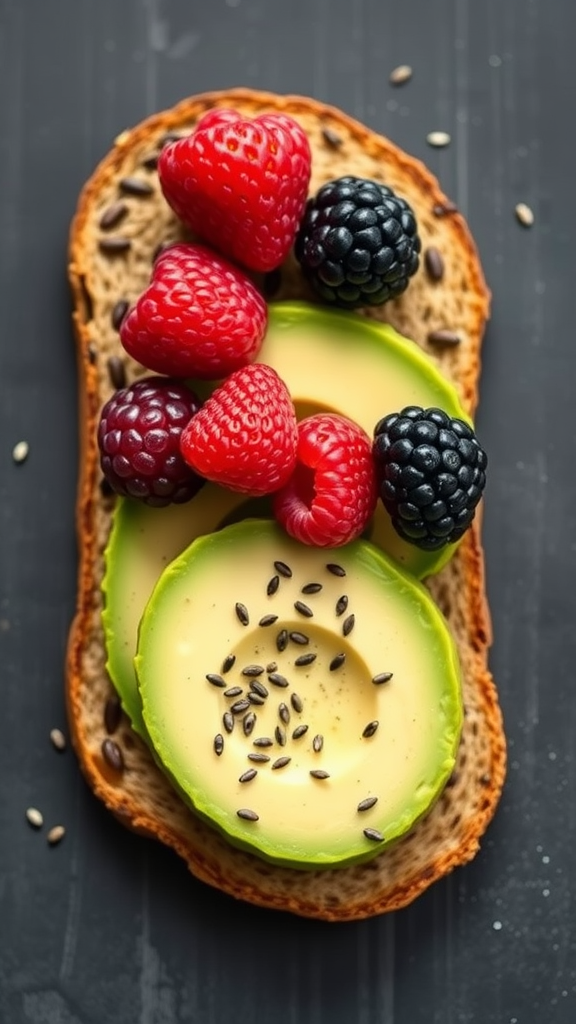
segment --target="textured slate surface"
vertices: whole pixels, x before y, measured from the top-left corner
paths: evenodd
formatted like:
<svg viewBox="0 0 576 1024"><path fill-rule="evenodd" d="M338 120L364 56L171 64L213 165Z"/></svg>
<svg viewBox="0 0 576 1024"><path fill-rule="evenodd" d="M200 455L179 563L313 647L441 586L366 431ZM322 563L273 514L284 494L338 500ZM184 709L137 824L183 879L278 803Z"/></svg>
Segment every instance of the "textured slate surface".
<svg viewBox="0 0 576 1024"><path fill-rule="evenodd" d="M0 675L3 695L0 762L0 1020L14 1024L179 1024L184 1021L293 1024L541 1024L571 1024L576 1018L576 938L574 920L576 813L575 601L576 529L573 260L576 67L572 57L576 10L572 0L438 0L434 4L407 0L269 0L122 0L0 0ZM120 129L189 93L239 84L309 94L340 106L426 160L470 219L494 294L494 311L486 342L479 432L490 454L490 486L485 521L489 589L495 628L492 664L501 692L510 745L510 771L503 803L477 860L397 915L359 924L328 926L240 906L195 882L170 853L127 833L98 806L83 783L70 750L57 755L48 738L52 726L65 727L62 688L63 654L75 597L74 500L77 456L75 370L64 267L67 230L79 187ZM42 808L47 824L65 823L67 838L54 850L23 818L30 803ZM415 68L414 80L398 90L388 85L389 70L404 61ZM522 229L513 215L517 201L528 202L536 215L533 229ZM451 132L452 146L434 152L424 139L432 128ZM23 438L31 445L28 461L15 467L11 447Z"/></svg>

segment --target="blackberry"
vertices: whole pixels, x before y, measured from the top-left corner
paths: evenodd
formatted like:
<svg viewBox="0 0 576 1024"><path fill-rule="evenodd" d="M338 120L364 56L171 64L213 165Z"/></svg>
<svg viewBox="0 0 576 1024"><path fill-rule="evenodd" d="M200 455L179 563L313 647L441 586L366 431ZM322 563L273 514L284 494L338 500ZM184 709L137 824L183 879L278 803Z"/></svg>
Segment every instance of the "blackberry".
<svg viewBox="0 0 576 1024"><path fill-rule="evenodd" d="M396 530L402 538L426 550L435 550L460 539L472 522L476 507L484 491L487 457L470 426L437 408L406 407L401 412L388 414L375 426L373 450L380 496Z"/></svg>
<svg viewBox="0 0 576 1024"><path fill-rule="evenodd" d="M405 200L396 196L392 189L374 181L348 176L326 183L308 203L295 242L295 254L305 277L322 298L335 305L350 309L367 305L380 305L399 295L407 288L410 278L418 269L421 244L413 211Z"/></svg>
<svg viewBox="0 0 576 1024"><path fill-rule="evenodd" d="M137 498L152 506L161 506L188 501L196 494L204 482L185 462L180 451L180 437L183 429L201 406L199 399L181 380L150 376L115 392L102 409L97 436L102 470L113 491L123 496Z"/></svg>

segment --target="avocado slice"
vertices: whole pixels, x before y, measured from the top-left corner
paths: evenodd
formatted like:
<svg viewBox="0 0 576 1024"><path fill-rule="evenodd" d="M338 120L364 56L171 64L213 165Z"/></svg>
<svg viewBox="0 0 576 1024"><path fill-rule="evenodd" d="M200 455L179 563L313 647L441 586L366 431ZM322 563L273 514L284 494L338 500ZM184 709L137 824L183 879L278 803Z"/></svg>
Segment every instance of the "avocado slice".
<svg viewBox="0 0 576 1024"><path fill-rule="evenodd" d="M193 810L222 832L230 842L276 863L296 868L336 867L368 859L407 832L438 796L454 767L462 720L460 673L454 644L443 618L425 588L372 545L361 540L333 550L311 549L291 539L270 520L247 520L197 539L163 571L142 617L135 661L145 724L158 761Z"/></svg>
<svg viewBox="0 0 576 1024"><path fill-rule="evenodd" d="M452 386L443 378L429 358L412 342L400 336L393 328L351 313L328 310L302 302L288 302L269 305L269 328L258 359L272 365L288 384L300 418L318 411L336 411L356 420L371 435L378 420L387 413L408 404L440 407L469 421ZM132 662L138 625L145 603L162 569L195 538L248 516L271 516L268 499L248 499L244 496L207 483L191 503L158 509L119 498L106 554L104 623L106 634L109 673L136 731L145 736ZM395 532L381 502L365 537L375 543L415 576L423 578L438 571L453 554L454 544L438 552L426 552L402 540ZM206 397L216 385L196 381L195 389Z"/></svg>

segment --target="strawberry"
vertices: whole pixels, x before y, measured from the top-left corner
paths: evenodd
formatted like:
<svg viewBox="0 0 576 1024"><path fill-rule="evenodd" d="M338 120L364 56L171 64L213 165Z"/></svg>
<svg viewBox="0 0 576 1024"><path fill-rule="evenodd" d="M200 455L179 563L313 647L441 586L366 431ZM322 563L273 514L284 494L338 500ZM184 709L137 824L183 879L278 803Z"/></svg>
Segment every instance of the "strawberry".
<svg viewBox="0 0 576 1024"><path fill-rule="evenodd" d="M256 495L271 493L283 486L293 471L296 459L297 427L295 412L288 390L276 371L264 364L257 363L236 371L221 384L184 429L181 436L181 452L188 465L203 477L235 491Z"/></svg>
<svg viewBox="0 0 576 1024"><path fill-rule="evenodd" d="M361 427L344 416L327 413L311 415L299 423L295 472L274 498L274 513L279 522L291 536L304 543L319 546L339 546L360 536L373 514L377 499L376 479L371 440Z"/></svg>
<svg viewBox="0 0 576 1024"><path fill-rule="evenodd" d="M128 353L142 365L155 372L172 376L206 379L220 379L256 359L267 328L267 308L264 300L251 281L238 269L204 246L181 243L165 248L155 261L151 282L124 319L120 329L121 342Z"/></svg>
<svg viewBox="0 0 576 1024"><path fill-rule="evenodd" d="M267 272L279 266L285 259L292 245L305 207L311 170L311 154L306 134L293 119L284 114L264 114L253 119L244 118L232 110L211 110L200 120L192 134L165 147L160 155L158 170L161 187L167 202L186 226L225 255L252 270Z"/></svg>

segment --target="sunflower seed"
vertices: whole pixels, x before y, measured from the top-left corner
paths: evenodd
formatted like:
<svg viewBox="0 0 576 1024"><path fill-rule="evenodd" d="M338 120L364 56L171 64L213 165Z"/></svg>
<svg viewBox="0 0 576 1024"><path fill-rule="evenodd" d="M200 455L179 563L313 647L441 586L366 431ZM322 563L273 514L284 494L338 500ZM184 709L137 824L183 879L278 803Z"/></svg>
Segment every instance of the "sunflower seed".
<svg viewBox="0 0 576 1024"><path fill-rule="evenodd" d="M42 828L43 822L43 817L40 811L33 807L31 807L26 810L26 817L29 823L33 828L38 829Z"/></svg>
<svg viewBox="0 0 576 1024"><path fill-rule="evenodd" d="M285 562L281 561L274 561L274 567L279 574L286 578L291 578L293 574L291 569Z"/></svg>
<svg viewBox="0 0 576 1024"><path fill-rule="evenodd" d="M376 732L380 723L376 720L375 720L368 723L363 730L362 735L365 738L369 738L373 736Z"/></svg>
<svg viewBox="0 0 576 1024"><path fill-rule="evenodd" d="M238 780L241 783L245 783L250 781L254 779L257 775L257 769L249 769L242 773Z"/></svg>
<svg viewBox="0 0 576 1024"><path fill-rule="evenodd" d="M222 665L221 672L225 674L230 671L234 664L236 660L236 656L234 654L230 654L226 656Z"/></svg>
<svg viewBox="0 0 576 1024"><path fill-rule="evenodd" d="M336 601L335 612L337 617L340 617L346 610L348 606L348 595L343 595Z"/></svg>
<svg viewBox="0 0 576 1024"><path fill-rule="evenodd" d="M120 299L115 304L111 312L111 322L114 329L118 332L129 309L129 304L128 300Z"/></svg>
<svg viewBox="0 0 576 1024"><path fill-rule="evenodd" d="M268 582L266 589L267 596L273 596L277 592L279 587L280 579L279 575L274 575Z"/></svg>
<svg viewBox="0 0 576 1024"><path fill-rule="evenodd" d="M266 763L271 760L270 756L266 754L257 752L249 752L247 756L250 760L256 763Z"/></svg>
<svg viewBox="0 0 576 1024"><path fill-rule="evenodd" d="M242 675L250 677L256 677L260 675L264 672L264 667L260 665L255 664L251 664L246 666L242 669Z"/></svg>
<svg viewBox="0 0 576 1024"><path fill-rule="evenodd" d="M442 148L448 146L451 140L451 136L447 132L435 130L431 132L426 136L426 140L430 146L437 148Z"/></svg>
<svg viewBox="0 0 576 1024"><path fill-rule="evenodd" d="M289 686L288 680L282 675L276 672L273 672L268 674L268 681L272 684L276 686L284 688Z"/></svg>
<svg viewBox="0 0 576 1024"><path fill-rule="evenodd" d="M281 720L284 724L288 724L290 720L290 711L288 707L285 703L280 703L278 709L278 713Z"/></svg>
<svg viewBox="0 0 576 1024"><path fill-rule="evenodd" d="M122 772L124 768L124 759L122 751L119 745L113 739L107 738L102 743L101 748L102 754L107 764L115 771Z"/></svg>
<svg viewBox="0 0 576 1024"><path fill-rule="evenodd" d="M294 602L294 607L297 612L307 618L313 617L313 612L311 608L303 602L299 601Z"/></svg>
<svg viewBox="0 0 576 1024"><path fill-rule="evenodd" d="M306 594L314 594L318 593L323 589L322 584L312 582L305 585L301 588L301 593Z"/></svg>
<svg viewBox="0 0 576 1024"><path fill-rule="evenodd" d="M244 735L249 736L252 732L255 726L257 720L257 716L254 712L250 711L243 717L242 722L243 729Z"/></svg>
<svg viewBox="0 0 576 1024"><path fill-rule="evenodd" d="M274 741L270 737L262 736L263 737L258 737L253 741L253 745L262 748L266 748L272 746Z"/></svg>
<svg viewBox="0 0 576 1024"><path fill-rule="evenodd" d="M429 278L432 282L439 282L444 277L444 260L439 250L435 247L431 246L426 249L424 255L424 263L427 274Z"/></svg>
<svg viewBox="0 0 576 1024"><path fill-rule="evenodd" d="M239 697L243 692L242 687L238 686L234 686L225 690L223 695L228 698L232 698Z"/></svg>
<svg viewBox="0 0 576 1024"><path fill-rule="evenodd" d="M266 627L272 625L278 620L278 616L271 614L267 614L260 619L258 625L262 627Z"/></svg>
<svg viewBox="0 0 576 1024"><path fill-rule="evenodd" d="M220 675L216 673L207 673L206 676L207 681L212 685L219 688L224 688L226 685L224 678Z"/></svg>
<svg viewBox="0 0 576 1024"><path fill-rule="evenodd" d="M301 713L303 709L303 704L302 700L296 691L291 694L290 700L293 708L297 713Z"/></svg>
<svg viewBox="0 0 576 1024"><path fill-rule="evenodd" d="M65 750L66 746L66 740L64 735L62 731L57 728L53 728L50 733L50 739L55 749L60 752Z"/></svg>
<svg viewBox="0 0 576 1024"><path fill-rule="evenodd" d="M237 816L244 820L251 821L255 822L259 820L259 816L256 812L251 809L245 808L241 808L237 810Z"/></svg>
<svg viewBox="0 0 576 1024"><path fill-rule="evenodd" d="M148 170L153 170L157 168L159 158L157 154L151 154L141 159L141 166Z"/></svg>
<svg viewBox="0 0 576 1024"><path fill-rule="evenodd" d="M327 146L332 149L337 149L341 146L343 141L341 137L332 129L330 127L324 126L321 130L322 137Z"/></svg>
<svg viewBox="0 0 576 1024"><path fill-rule="evenodd" d="M365 828L363 831L364 836L368 839L374 841L381 842L385 839L381 832L373 828Z"/></svg>
<svg viewBox="0 0 576 1024"><path fill-rule="evenodd" d="M145 197L150 195L154 192L154 188L150 182L140 178L134 177L127 177L119 180L119 185L120 191L127 195L139 197Z"/></svg>
<svg viewBox="0 0 576 1024"><path fill-rule="evenodd" d="M294 729L292 733L292 739L298 739L305 735L309 728L308 724L301 724Z"/></svg>
<svg viewBox="0 0 576 1024"><path fill-rule="evenodd" d="M389 80L390 84L397 86L404 84L412 78L413 72L412 68L408 65L400 65L393 69L389 76Z"/></svg>
<svg viewBox="0 0 576 1024"><path fill-rule="evenodd" d="M317 734L313 739L313 748L314 752L318 753L322 750L323 746L323 742L324 742L322 734Z"/></svg>
<svg viewBox="0 0 576 1024"><path fill-rule="evenodd" d="M344 663L346 658L346 653L341 652L332 659L329 665L329 670L334 671L341 667Z"/></svg>
<svg viewBox="0 0 576 1024"><path fill-rule="evenodd" d="M217 756L219 756L222 754L224 747L224 739L221 733L219 733L214 737L213 746L214 750Z"/></svg>
<svg viewBox="0 0 576 1024"><path fill-rule="evenodd" d="M64 838L65 834L65 830L64 826L60 825L56 825L49 830L46 837L49 845L56 845Z"/></svg>
<svg viewBox="0 0 576 1024"><path fill-rule="evenodd" d="M334 575L338 577L342 577L346 576L346 570L340 565L336 563L328 563L326 566L327 571Z"/></svg>
<svg viewBox="0 0 576 1024"><path fill-rule="evenodd" d="M520 224L526 227L531 227L534 222L534 214L530 207L522 202L515 205L515 215Z"/></svg>
<svg viewBox="0 0 576 1024"><path fill-rule="evenodd" d="M277 725L274 732L275 739L280 746L285 746L286 742L286 735L285 731L281 726Z"/></svg>
<svg viewBox="0 0 576 1024"><path fill-rule="evenodd" d="M132 244L131 239L123 236L116 236L112 237L104 237L99 240L99 247L101 252L106 255L117 255L125 253L130 249Z"/></svg>
<svg viewBox="0 0 576 1024"><path fill-rule="evenodd" d="M119 201L112 204L105 209L100 217L98 225L101 230L109 230L119 224L128 213L128 207L125 202Z"/></svg>
<svg viewBox="0 0 576 1024"><path fill-rule="evenodd" d="M324 770L318 769L312 769L309 774L314 778L322 780L330 778L330 774Z"/></svg>
<svg viewBox="0 0 576 1024"><path fill-rule="evenodd" d="M279 769L284 767L290 763L292 757L286 756L282 756L274 761L271 766L272 769Z"/></svg>
<svg viewBox="0 0 576 1024"><path fill-rule="evenodd" d="M372 683L375 685L380 685L385 683L389 681L393 676L393 672L384 672L374 676L372 679Z"/></svg>
<svg viewBox="0 0 576 1024"><path fill-rule="evenodd" d="M317 655L311 652L306 654L298 656L295 660L294 665L299 667L306 666L310 664L316 660Z"/></svg>
<svg viewBox="0 0 576 1024"><path fill-rule="evenodd" d="M104 714L104 723L106 731L109 735L114 734L120 725L122 714L122 709L120 699L115 695L108 698L105 705Z"/></svg>
<svg viewBox="0 0 576 1024"><path fill-rule="evenodd" d="M427 341L433 345L450 347L449 346L457 346L461 341L460 335L453 331L445 329L439 329L427 333Z"/></svg>
<svg viewBox="0 0 576 1024"><path fill-rule="evenodd" d="M373 797L368 797L359 802L357 809L358 812L363 812L368 810L372 808L378 802L378 797L372 796Z"/></svg>
<svg viewBox="0 0 576 1024"><path fill-rule="evenodd" d="M233 715L230 711L226 711L222 717L222 721L226 732L231 734L234 728L235 720Z"/></svg>
<svg viewBox="0 0 576 1024"><path fill-rule="evenodd" d="M245 605L239 602L235 603L235 609L236 615L238 619L243 626L247 626L249 623L249 614L247 609Z"/></svg>
<svg viewBox="0 0 576 1024"><path fill-rule="evenodd" d="M302 646L306 645L310 642L308 636L299 631L290 631L289 636L290 640L295 643Z"/></svg>
<svg viewBox="0 0 576 1024"><path fill-rule="evenodd" d="M344 620L342 628L342 632L345 637L349 635L352 631L354 627L355 623L355 615L351 614Z"/></svg>

